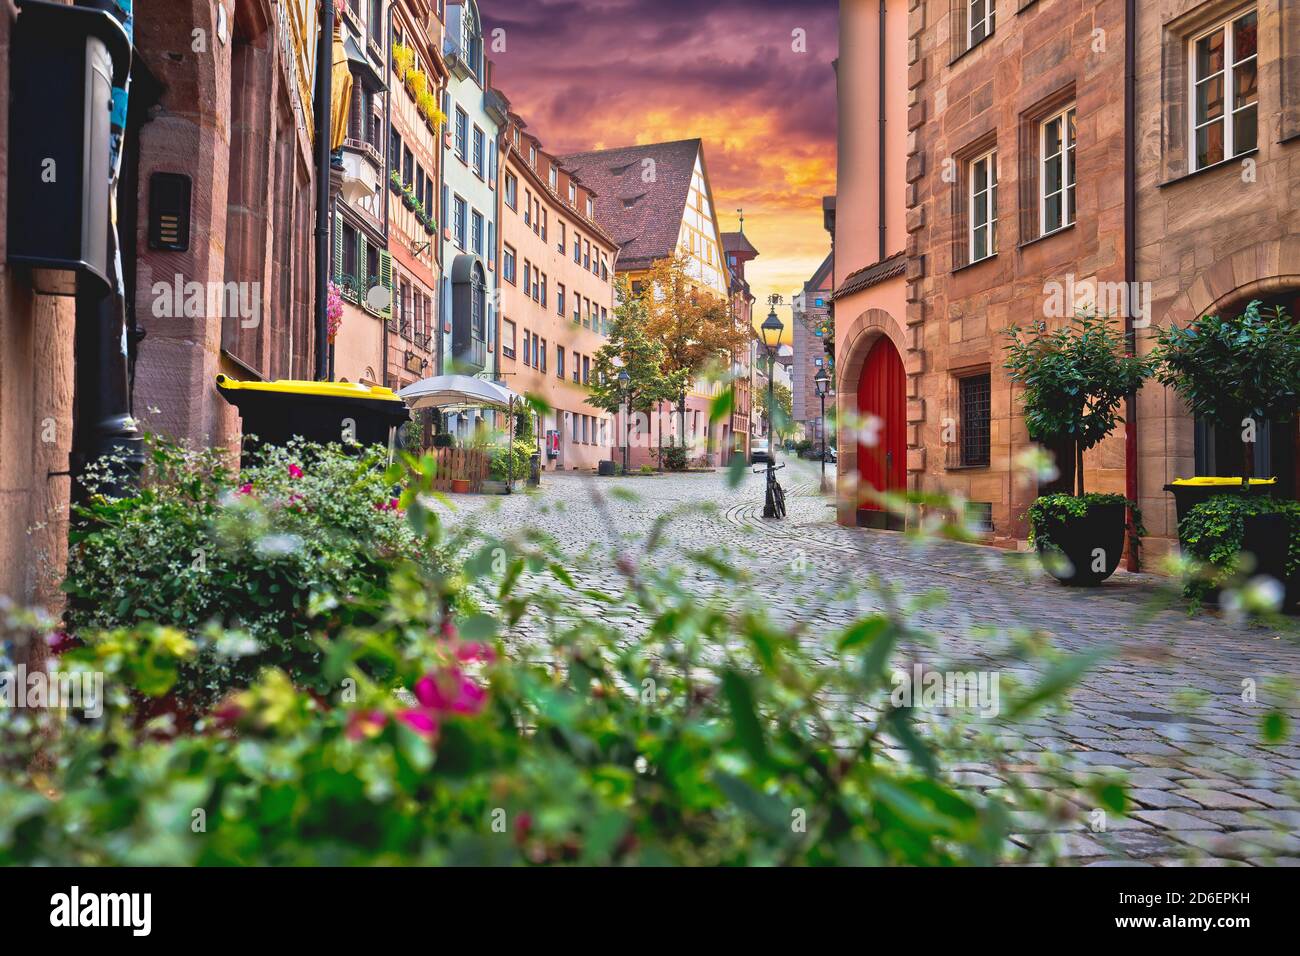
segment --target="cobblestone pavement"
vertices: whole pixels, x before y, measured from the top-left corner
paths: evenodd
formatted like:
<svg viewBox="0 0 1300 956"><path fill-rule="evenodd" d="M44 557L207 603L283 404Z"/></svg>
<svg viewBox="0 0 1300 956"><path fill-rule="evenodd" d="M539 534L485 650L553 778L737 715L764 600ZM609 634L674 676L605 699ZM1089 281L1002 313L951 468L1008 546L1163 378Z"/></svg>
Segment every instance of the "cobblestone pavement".
<svg viewBox="0 0 1300 956"><path fill-rule="evenodd" d="M456 497L449 520L473 520L502 537L529 525L548 531L575 560L616 542L623 550L639 547L658 518L689 506L670 523L654 560L669 561L686 551L721 545L732 550L757 583L742 596L702 568L680 562L701 590L727 600L765 600L774 618L832 632L880 605L879 595L868 590L849 600L835 597L835 581L875 576L916 596L942 587L948 601L912 615L913 622L938 638L933 647L907 650L932 667L1005 670L976 630L991 627L1045 631L1058 649L1078 653L1110 644L1121 650L1093 667L1060 708L997 732L1007 752L995 762L954 767L961 784L992 792L1011 786L1052 788L1041 776L1040 761L1057 762L1078 773L1126 773L1132 805L1126 818L1110 814L1102 831L1084 792L1064 792L1069 820L1024 813L1012 842L1031 849L1047 841L1058 856L1087 864L1300 864L1300 749L1293 734L1281 745L1264 746L1260 729L1275 678L1300 679L1300 643L1293 637L1208 614L1189 617L1180 603L1169 608L1169 590L1158 577L1120 572L1098 590L1064 589L1020 557L1001 550L837 526L829 499L818 494L816 464L794 461L782 474L791 513L782 523L762 519L762 477L746 474L738 488L728 488L723 472L614 479L548 474L540 491L503 497ZM619 588L616 569L598 566L578 576L583 587ZM604 495L603 509L594 508L593 493L618 486L635 493L635 501ZM1282 702L1295 728L1300 715L1293 689ZM1016 676L1031 679L1038 670L1025 664Z"/></svg>

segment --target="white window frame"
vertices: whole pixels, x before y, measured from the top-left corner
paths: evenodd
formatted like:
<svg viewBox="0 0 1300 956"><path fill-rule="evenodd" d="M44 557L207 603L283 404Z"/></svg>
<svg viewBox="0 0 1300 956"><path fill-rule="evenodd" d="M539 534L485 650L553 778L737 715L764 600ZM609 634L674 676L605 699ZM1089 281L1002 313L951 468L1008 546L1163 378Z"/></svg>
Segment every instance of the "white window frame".
<svg viewBox="0 0 1300 956"><path fill-rule="evenodd" d="M967 168L968 174L968 264L975 264L997 255L997 199L996 192L998 187L997 166L997 148L995 147L969 160ZM989 174L984 192L990 194L989 215L988 220L978 227L975 221L976 199L979 194L977 189L975 172L977 165L982 162L988 163ZM977 258L975 252L977 231L982 229L987 231L986 254Z"/></svg>
<svg viewBox="0 0 1300 956"><path fill-rule="evenodd" d="M1074 225L1077 212L1077 165L1076 143L1070 139L1071 127L1069 120L1072 114L1077 118L1076 104L1072 103L1042 122L1039 127L1039 236L1046 236ZM1046 171L1049 158L1046 149L1048 128L1057 123L1061 128L1061 152L1052 155L1062 158L1062 183L1059 191L1049 193ZM1059 193L1062 200L1060 224L1049 228L1047 220L1047 200ZM1072 216L1071 210L1072 204L1075 211ZM1071 203L1072 196L1076 202Z"/></svg>
<svg viewBox="0 0 1300 956"><path fill-rule="evenodd" d="M1194 35L1188 40L1188 114L1189 118L1188 169L1192 172L1233 159L1240 155L1235 144L1235 117L1240 112L1254 107L1256 128L1256 149L1259 136L1258 9L1253 6L1237 13ZM1220 31L1224 32L1224 67L1221 72L1198 78L1196 48L1200 41ZM1223 76L1223 108L1219 118L1197 124L1197 87L1219 75ZM1223 123L1223 158L1214 162L1198 166L1197 134L1200 129L1209 127L1216 123ZM1257 34L1256 52L1236 63L1234 24L1251 14L1255 14ZM1239 107L1236 103L1236 71L1241 65L1252 61L1256 64L1256 93L1254 101Z"/></svg>
<svg viewBox="0 0 1300 956"><path fill-rule="evenodd" d="M972 48L993 34L995 29L995 22L996 0L966 0L967 24L967 50ZM981 1L984 5L985 11L983 17L977 21L974 17L973 12L975 5ZM984 26L985 31L983 35L977 39L974 37L976 25Z"/></svg>

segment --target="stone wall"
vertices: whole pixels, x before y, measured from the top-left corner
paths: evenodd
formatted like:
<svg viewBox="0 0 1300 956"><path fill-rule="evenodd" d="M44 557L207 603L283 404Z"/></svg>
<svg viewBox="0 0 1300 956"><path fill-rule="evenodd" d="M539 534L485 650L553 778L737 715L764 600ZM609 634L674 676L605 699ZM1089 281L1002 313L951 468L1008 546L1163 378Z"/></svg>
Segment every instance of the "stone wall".
<svg viewBox="0 0 1300 956"><path fill-rule="evenodd" d="M918 454L909 463L924 490L946 490L992 506L993 539L1007 545L1026 537L1023 513L1038 491L1032 482L1017 481L1015 459L1029 444L1015 391L1002 368L1005 328L1047 318L1051 283L1123 281L1124 83L1123 0L1054 0L998 5L999 19L991 36L967 50L959 49L964 5L943 0L910 0L908 32L908 330L923 355L918 394L909 396L909 418L917 431ZM1073 102L1077 111L1077 224L1042 238L1038 234L1036 178L1040 122ZM997 149L998 233L997 255L968 266L966 222L971 159ZM991 450L987 467L963 467L957 448L960 432L957 392L959 376L987 371L991 381ZM1124 437L1117 433L1088 455L1085 466L1089 491L1124 491Z"/></svg>
<svg viewBox="0 0 1300 956"><path fill-rule="evenodd" d="M1294 114L1300 106L1300 8L1289 0L1260 0L1254 5L1259 15L1258 77L1259 111L1258 150L1191 175L1176 133L1186 118L1184 84L1168 78L1186 79L1185 54L1188 36L1244 9L1240 3L1157 0L1139 5L1137 101L1138 105L1137 262L1139 280L1150 285L1152 328L1137 335L1141 352L1150 350L1156 330L1171 323L1184 325L1205 313L1238 310L1253 298L1284 302L1295 316L1300 302L1300 133ZM1153 382L1139 397L1139 497L1149 531L1148 553L1155 556L1175 550L1177 531L1172 498L1162 487L1171 480L1195 473L1194 424L1179 397Z"/></svg>

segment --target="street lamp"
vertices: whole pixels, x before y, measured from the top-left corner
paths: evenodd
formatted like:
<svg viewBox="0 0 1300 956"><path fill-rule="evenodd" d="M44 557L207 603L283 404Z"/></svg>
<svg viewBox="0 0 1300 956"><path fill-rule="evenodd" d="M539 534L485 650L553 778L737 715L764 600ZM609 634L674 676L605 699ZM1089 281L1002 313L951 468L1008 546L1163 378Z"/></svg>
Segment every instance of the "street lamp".
<svg viewBox="0 0 1300 956"><path fill-rule="evenodd" d="M626 477L628 471L628 438L627 434L628 412L628 404L630 397L630 376L625 367L619 373L617 377L620 394L623 399L623 426L622 430L623 462L623 472Z"/></svg>
<svg viewBox="0 0 1300 956"><path fill-rule="evenodd" d="M784 327L776 313L775 305L780 301L780 296L774 294L769 300L771 307L769 314L760 327L761 338L769 358L769 374L767 404L768 436L767 474L766 478L769 491L766 498L763 517L776 517L773 502L771 487L775 480L775 444L772 424L774 420L774 371L776 359Z"/></svg>
<svg viewBox="0 0 1300 956"><path fill-rule="evenodd" d="M820 489L823 493L828 490L826 478L825 460L826 446L825 417L825 401L829 388L830 378L823 363L814 380L816 392L820 400L820 410L819 429L821 433L821 476Z"/></svg>

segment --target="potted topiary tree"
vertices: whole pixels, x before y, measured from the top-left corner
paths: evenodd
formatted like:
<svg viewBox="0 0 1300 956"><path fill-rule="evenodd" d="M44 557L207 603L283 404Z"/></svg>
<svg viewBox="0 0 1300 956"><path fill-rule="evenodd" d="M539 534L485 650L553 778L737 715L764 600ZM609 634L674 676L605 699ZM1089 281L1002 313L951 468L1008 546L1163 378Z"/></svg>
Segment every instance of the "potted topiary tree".
<svg viewBox="0 0 1300 956"><path fill-rule="evenodd" d="M1223 501L1223 496L1268 496L1278 491L1274 477L1254 477L1254 448L1262 423L1289 420L1300 407L1300 328L1284 308L1251 301L1239 316L1226 318L1206 314L1184 328L1172 325L1161 331L1154 357L1158 363L1157 380L1175 390L1184 400L1193 416L1213 425L1241 431L1240 477L1197 476L1176 480L1165 488L1174 494L1183 549L1215 566L1236 568L1238 552L1252 555L1248 568L1281 581L1296 571L1283 543L1290 539L1286 504L1268 497L1259 502Z"/></svg>
<svg viewBox="0 0 1300 956"><path fill-rule="evenodd" d="M1239 479L1199 476L1177 480L1165 488L1174 494L1180 521L1196 505L1217 494L1269 494L1277 482L1269 476L1254 477L1254 446L1262 422L1290 419L1300 402L1300 328L1282 307L1265 308L1260 301L1252 301L1241 315L1226 319L1210 315L1202 316L1184 329L1173 325L1161 331L1155 356L1158 363L1157 380L1175 390L1184 400L1193 416L1214 425L1241 431L1241 475Z"/></svg>
<svg viewBox="0 0 1300 956"><path fill-rule="evenodd" d="M1075 494L1061 493L1039 496L1029 510L1030 538L1049 573L1067 585L1097 585L1117 569L1123 550L1126 525L1134 548L1143 529L1136 505L1117 494L1086 493L1084 478L1084 453L1107 437L1121 421L1120 404L1152 375L1152 362L1129 354L1122 335L1107 316L1080 312L1071 324L1049 332L1045 322L1036 322L1027 336L1014 326L1005 332L1010 340L1005 365L1012 381L1023 386L1021 399L1029 436L1042 445L1063 449L1073 457ZM1126 521L1126 512L1132 512L1132 521Z"/></svg>

